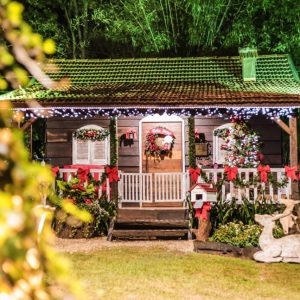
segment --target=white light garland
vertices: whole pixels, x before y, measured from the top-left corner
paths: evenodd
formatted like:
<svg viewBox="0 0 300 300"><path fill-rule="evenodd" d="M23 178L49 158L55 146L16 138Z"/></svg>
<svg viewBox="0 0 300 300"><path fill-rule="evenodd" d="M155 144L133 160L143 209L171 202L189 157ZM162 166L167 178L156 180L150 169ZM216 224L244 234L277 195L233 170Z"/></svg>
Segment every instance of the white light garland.
<svg viewBox="0 0 300 300"><path fill-rule="evenodd" d="M264 116L270 119L282 117L290 117L294 115L296 107L235 107L231 108L225 107L186 107L180 108L160 107L162 108L154 107L147 107L149 108L141 107L134 108L122 107L106 108L92 107L53 107L49 108L38 108L34 109L30 108L17 108L13 111L23 111L26 117L48 118L53 117L64 117L85 119L97 116L105 116L109 117L114 116L118 117L123 116L144 116L156 114L162 114L182 116L200 116L209 117L213 116L228 119L233 115L241 116L245 119L249 119L253 116Z"/></svg>

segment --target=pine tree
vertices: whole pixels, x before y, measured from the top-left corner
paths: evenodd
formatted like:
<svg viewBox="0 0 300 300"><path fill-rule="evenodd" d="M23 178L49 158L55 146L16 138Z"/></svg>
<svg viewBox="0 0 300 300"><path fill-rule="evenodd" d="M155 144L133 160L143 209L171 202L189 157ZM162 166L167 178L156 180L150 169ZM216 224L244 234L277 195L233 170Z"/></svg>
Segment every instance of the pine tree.
<svg viewBox="0 0 300 300"><path fill-rule="evenodd" d="M231 120L232 126L226 129L222 129L216 133L217 136L224 139L225 143L221 148L226 151L225 161L225 165L249 168L257 167L259 165L262 158L260 136L254 130L250 129L246 122L240 117L233 117Z"/></svg>

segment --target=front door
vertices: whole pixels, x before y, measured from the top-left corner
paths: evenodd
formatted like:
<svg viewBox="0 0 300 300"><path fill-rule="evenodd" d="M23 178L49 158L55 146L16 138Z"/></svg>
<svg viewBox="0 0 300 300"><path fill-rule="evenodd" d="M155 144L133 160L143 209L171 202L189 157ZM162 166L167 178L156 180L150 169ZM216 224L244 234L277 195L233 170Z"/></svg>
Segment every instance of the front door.
<svg viewBox="0 0 300 300"><path fill-rule="evenodd" d="M182 127L183 121L177 120L179 121L165 121L159 122L151 121L141 122L141 132L140 136L142 145L141 150L141 165L143 173L166 173L183 172L183 153L182 144L183 140L182 135ZM157 159L151 155L147 155L145 152L145 144L147 133L156 128L164 128L173 133L175 138L173 145L169 154L163 155ZM163 134L157 138L155 142L161 147L163 140Z"/></svg>

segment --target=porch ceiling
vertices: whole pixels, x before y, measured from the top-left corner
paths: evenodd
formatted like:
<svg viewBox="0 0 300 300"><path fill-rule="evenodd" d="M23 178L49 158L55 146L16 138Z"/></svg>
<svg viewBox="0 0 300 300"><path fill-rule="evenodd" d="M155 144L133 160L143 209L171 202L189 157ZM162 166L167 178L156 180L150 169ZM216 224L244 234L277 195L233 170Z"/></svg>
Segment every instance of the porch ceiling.
<svg viewBox="0 0 300 300"><path fill-rule="evenodd" d="M90 60L60 60L50 61L45 70L54 81L66 77L70 79L71 84L62 86L55 90L46 90L41 85L36 83L25 89L16 90L0 97L1 100L11 100L17 108L27 107L26 101L37 100L43 107L82 107L123 108L194 108L218 107L216 108L237 107L300 107L300 84L298 76L288 55L271 55L257 57L256 82L246 83L242 81L242 65L239 57L220 57L157 59Z"/></svg>

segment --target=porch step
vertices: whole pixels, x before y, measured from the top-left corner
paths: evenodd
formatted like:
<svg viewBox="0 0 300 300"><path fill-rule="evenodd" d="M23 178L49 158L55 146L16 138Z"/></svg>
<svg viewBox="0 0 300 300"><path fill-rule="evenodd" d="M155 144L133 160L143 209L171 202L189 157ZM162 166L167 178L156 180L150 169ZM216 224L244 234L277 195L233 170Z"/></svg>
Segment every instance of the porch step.
<svg viewBox="0 0 300 300"><path fill-rule="evenodd" d="M113 231L113 238L126 239L145 239L170 238L186 238L188 233L188 229L169 229L157 230L159 229L153 230L148 230L150 229L146 230L119 230Z"/></svg>
<svg viewBox="0 0 300 300"><path fill-rule="evenodd" d="M178 208L172 207L156 207L152 208L119 208L109 239L158 239L187 238L189 230L188 209L180 207Z"/></svg>
<svg viewBox="0 0 300 300"><path fill-rule="evenodd" d="M117 220L138 220L136 219L145 220L187 220L188 218L188 212L186 208L119 208L118 213Z"/></svg>
<svg viewBox="0 0 300 300"><path fill-rule="evenodd" d="M188 220L182 219L178 220L174 219L166 219L162 220L152 219L130 219L132 220L118 218L115 227L115 229L120 228L124 229L125 228L136 228L134 229L141 228L168 228L172 229L177 228L188 228L189 222Z"/></svg>

